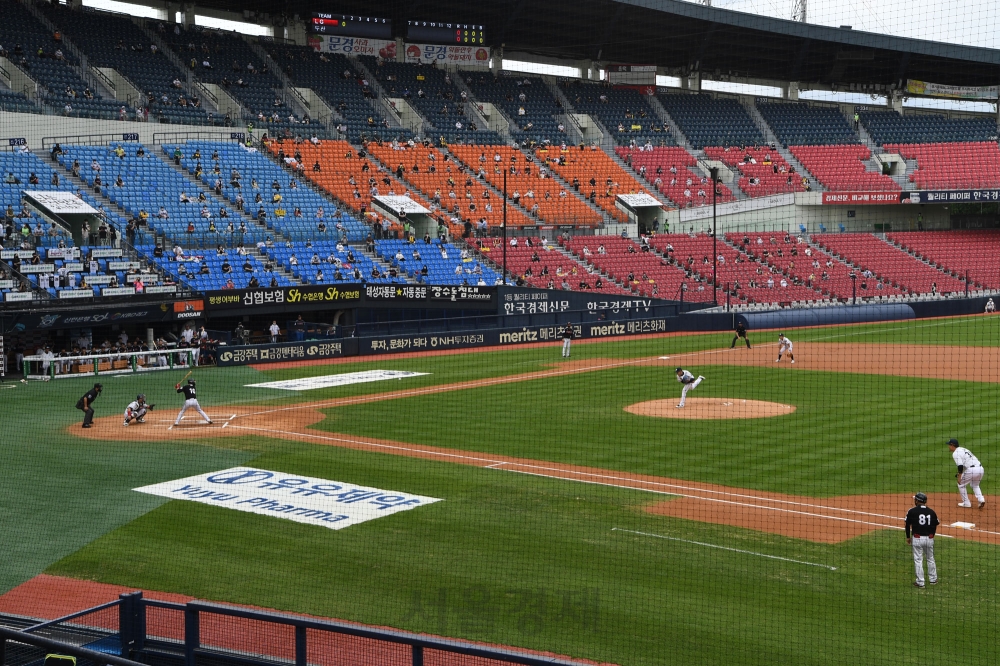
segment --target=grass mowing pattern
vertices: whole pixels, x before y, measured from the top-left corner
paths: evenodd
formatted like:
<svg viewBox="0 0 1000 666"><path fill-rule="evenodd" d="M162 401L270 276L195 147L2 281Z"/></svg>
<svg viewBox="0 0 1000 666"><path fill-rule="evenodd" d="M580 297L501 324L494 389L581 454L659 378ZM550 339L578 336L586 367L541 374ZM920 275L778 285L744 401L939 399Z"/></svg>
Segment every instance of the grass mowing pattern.
<svg viewBox="0 0 1000 666"><path fill-rule="evenodd" d="M127 441L85 442L62 432L81 415L71 407L93 380L71 379L0 392L7 410L0 424L7 480L0 490L0 590L42 571L64 575L557 652L626 664L693 663L955 663L994 663L990 645L998 633L998 551L993 546L940 539L937 555L943 584L914 595L911 556L897 532L881 532L836 545L825 545L733 528L647 514L642 508L664 496L253 436L214 441L143 444ZM941 439L954 435L969 443L990 471L998 461L990 439L997 386L965 382L703 365L692 369L709 377L696 395L730 395L797 404L798 412L785 417L738 422L661 421L622 413L624 404L679 394L668 368L631 367L331 410L321 429L810 495L952 490L951 463ZM446 501L338 531L134 493L129 488L241 464L435 496ZM395 360L390 357L361 362L280 370L198 370L199 396L204 406L253 402L285 404L536 371L559 363L557 343L545 348ZM798 343L810 341L998 345L997 319L978 318L785 331ZM575 345L572 358L637 358L727 347L732 335L721 333ZM119 413L140 390L172 418L181 401L172 388L184 371L106 380L97 414ZM297 393L243 387L248 383L376 368L431 372L426 377ZM613 531L613 526L835 566L837 572ZM911 643L915 618L920 618L921 649ZM754 345L771 342L769 334L750 332Z"/></svg>

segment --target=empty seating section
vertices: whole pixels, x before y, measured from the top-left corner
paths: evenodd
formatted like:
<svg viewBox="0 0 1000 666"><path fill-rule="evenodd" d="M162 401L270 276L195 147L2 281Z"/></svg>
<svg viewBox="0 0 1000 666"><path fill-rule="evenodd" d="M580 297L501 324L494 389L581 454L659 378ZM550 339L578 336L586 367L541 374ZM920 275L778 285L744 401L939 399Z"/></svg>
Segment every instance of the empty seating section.
<svg viewBox="0 0 1000 666"><path fill-rule="evenodd" d="M370 56L361 56L360 59L382 87L389 98L404 98L426 118L435 128L434 137L444 137L447 142L480 143L500 143L500 137L488 128L477 126L473 115L465 107L472 102L463 101L460 92L452 80L450 73L432 66L391 62Z"/></svg>
<svg viewBox="0 0 1000 666"><path fill-rule="evenodd" d="M520 143L529 142L541 143L545 141L560 144L567 141L565 127L560 132L559 123L552 115L566 113L541 79L510 72L504 72L495 78L490 74L472 74L470 86L477 100L490 103L504 112L513 124L509 127L510 135Z"/></svg>
<svg viewBox="0 0 1000 666"><path fill-rule="evenodd" d="M996 142L998 132L995 118L947 118L941 115L931 114L913 114L901 115L893 111L863 111L859 113L861 123L867 130L876 144L881 145L889 143L917 143Z"/></svg>
<svg viewBox="0 0 1000 666"><path fill-rule="evenodd" d="M351 241L363 240L368 229L352 215L336 212L336 207L289 170L283 169L265 155L234 142L191 141L179 146L163 145L164 154L170 157L178 146L182 151L181 166L194 175L198 166L202 165L201 182L208 188L220 187L231 208L235 206L238 194L243 196L246 213L260 219L259 213L262 208L266 216L266 226L295 241L316 240L340 240L342 233ZM238 176L239 188L234 186L234 176ZM320 231L320 222L327 226L325 231ZM280 201L274 202L275 194L280 195ZM256 201L258 193L261 201Z"/></svg>
<svg viewBox="0 0 1000 666"><path fill-rule="evenodd" d="M606 293L623 294L628 293L583 264L561 252L550 243L545 245L538 237L518 237L516 245L509 238L506 255L507 268L510 275L522 278L526 286L577 291L591 290ZM498 267L503 266L503 248L499 238L476 241L474 246L481 255L491 261Z"/></svg>
<svg viewBox="0 0 1000 666"><path fill-rule="evenodd" d="M410 132L402 128L387 129L384 125L384 117L371 96L366 96L358 70L345 55L331 53L320 53L311 47L280 44L270 42L263 44L269 54L297 86L311 89L325 101L344 121L330 121L330 125L346 125L347 133L338 137L356 141L360 141L362 135L369 138L380 137L387 139L410 136Z"/></svg>
<svg viewBox="0 0 1000 666"><path fill-rule="evenodd" d="M564 92L577 112L589 115L601 122L618 145L643 145L650 143L655 146L676 146L676 141L669 129L647 101L646 96L634 90L626 89L616 89L609 86L590 83L570 82L564 84Z"/></svg>
<svg viewBox="0 0 1000 666"><path fill-rule="evenodd" d="M779 271L773 272L768 267L757 262L754 258L739 250L733 248L720 239L715 248L720 260L716 265L719 286L736 292L738 299L746 303L783 303L816 301L822 298L818 292L783 275ZM653 237L651 244L659 251L672 257L676 263L697 275L707 284L712 280L713 270L712 256L713 252L713 238L707 235L664 234ZM720 300L724 300L724 294L720 291ZM691 293L690 286L685 301Z"/></svg>
<svg viewBox="0 0 1000 666"><path fill-rule="evenodd" d="M660 94L658 99L695 149L702 149L708 146L759 146L766 143L763 136L743 106L737 100L730 98L714 98L707 94Z"/></svg>
<svg viewBox="0 0 1000 666"><path fill-rule="evenodd" d="M452 145L449 150L475 175L481 171L487 181L502 192L503 182L502 171L506 170L508 196L519 201L521 206L540 222L552 225L597 226L603 221L603 217L561 185L545 165L537 163L532 156L526 155L519 150L504 146L474 146Z"/></svg>
<svg viewBox="0 0 1000 666"><path fill-rule="evenodd" d="M487 285L502 284L501 273L476 258L475 253L463 242L461 248L451 243L442 243L437 239L433 239L428 243L422 241L412 244L404 240L376 240L376 253L387 263L395 267L403 274L409 275L413 280L429 284L466 285ZM427 271L425 276L422 271L426 267Z"/></svg>
<svg viewBox="0 0 1000 666"><path fill-rule="evenodd" d="M727 166L738 171L738 187L751 197L766 196L774 194L799 192L805 190L801 175L796 173L794 168L775 150L767 147L758 147L740 148L735 146L724 148L713 147L704 149L706 157L723 162Z"/></svg>
<svg viewBox="0 0 1000 666"><path fill-rule="evenodd" d="M187 63L198 79L219 85L241 104L245 117L253 119L258 126L266 127L271 134L298 134L307 135L324 130L318 121L301 118L281 99L281 81L269 71L266 62L256 54L247 41L237 35L201 28L183 28L178 35L170 29L162 35L182 60Z"/></svg>
<svg viewBox="0 0 1000 666"><path fill-rule="evenodd" d="M682 208L695 207L712 204L711 178L696 169L697 160L681 147L655 147L651 149L644 149L617 147L616 152L657 189ZM732 191L721 182L718 186L717 203L725 203L734 199Z"/></svg>
<svg viewBox="0 0 1000 666"><path fill-rule="evenodd" d="M641 251L640 246L630 239L624 239L617 236L588 236L570 238L565 246L582 261L593 266L614 280L620 281L631 292L643 296L654 296L665 299L679 300L681 285L686 283L688 290L684 298L689 301L700 302L712 301L712 293L708 286L691 279L684 271L654 253Z"/></svg>
<svg viewBox="0 0 1000 666"><path fill-rule="evenodd" d="M814 240L822 247L852 264L860 271L869 271L875 280L880 280L908 291L922 294L933 293L943 294L964 292L965 286L963 282L929 265L870 234L854 233L828 234L815 236Z"/></svg>
<svg viewBox="0 0 1000 666"><path fill-rule="evenodd" d="M38 111L37 107L29 100L24 93L10 90L4 88L0 88L0 111L24 113L30 113Z"/></svg>
<svg viewBox="0 0 1000 666"><path fill-rule="evenodd" d="M72 191L77 188L65 179L61 179L58 185L53 184L52 177L55 172L44 162L33 154L0 153L0 215L4 217L3 223L10 233L2 244L4 248L37 251L41 263L53 264L53 270L57 271L65 266L67 270L62 272L63 281L56 284L54 275L29 274L25 277L32 288L41 288L55 299L61 289L81 289L85 277L95 296L100 296L106 287L127 286L127 273L122 270L112 270L107 263L115 258L97 258L92 269L87 258L90 246L75 248L73 240L68 231L62 227L46 221L35 213L21 206L23 190ZM17 279L12 284L0 276L0 300L3 293L18 289ZM101 204L89 193L80 192L86 202L95 207ZM122 221L110 212L107 219L117 226ZM12 184L5 182L11 174L21 183ZM29 180L33 173L38 179L38 184L32 185ZM27 258L22 258L22 267L33 262ZM63 258L63 248L72 254ZM26 235L21 231L26 224L29 230ZM93 229L95 242L97 229ZM12 214L13 221L6 220Z"/></svg>
<svg viewBox="0 0 1000 666"><path fill-rule="evenodd" d="M962 277L968 272L970 288L1000 288L1000 236L1000 230L971 230L969 231L895 232L887 235L888 239L944 270Z"/></svg>
<svg viewBox="0 0 1000 666"><path fill-rule="evenodd" d="M502 197L495 195L486 183L480 182L475 173L435 148L418 144L413 147L369 144L370 153L397 175L401 173L404 181L421 192L430 200L433 217L450 225L453 234L461 234L464 220L474 224L484 218L490 228L501 226L503 221ZM525 215L516 207L509 204L507 214L508 225L516 227L537 224L537 220L533 220ZM380 179L374 185L381 194L386 194L388 189ZM369 188L368 180L370 176L366 176L363 183L359 183L359 188Z"/></svg>
<svg viewBox="0 0 1000 666"><path fill-rule="evenodd" d="M772 233L751 233L728 233L726 239L763 263L774 267L789 278L818 290L826 297L845 301L853 296L866 300L877 297L902 296L905 292L888 282L868 279L859 274L856 295L850 276L854 269L818 248L796 240L785 241L783 235Z"/></svg>
<svg viewBox="0 0 1000 666"><path fill-rule="evenodd" d="M359 249L346 244L339 244L335 241L324 240L313 243L303 242L292 243L292 247L280 246L265 248L264 252L269 258L288 271L295 277L308 284L325 284L343 282L363 282L375 284L407 283L405 277L401 273L394 277L390 277L384 267L379 266ZM293 255L297 263L292 263Z"/></svg>
<svg viewBox="0 0 1000 666"><path fill-rule="evenodd" d="M207 124L209 120L205 108L179 104L183 95L186 103L190 97L187 92L171 85L175 79L185 83L187 77L161 52L150 50L152 42L143 30L129 20L110 13L90 10L77 11L55 4L41 3L51 21L62 28L67 37L86 54L91 66L113 68L135 85L146 98L143 103L154 116L172 123Z"/></svg>
<svg viewBox="0 0 1000 666"><path fill-rule="evenodd" d="M196 247L215 248L218 244L233 245L241 241L249 245L263 239L266 235L264 231L251 222L246 222L231 212L234 232L226 232L226 221L219 218L219 209L224 202L207 193L204 202L197 201L199 188L168 164L147 152L142 157L136 154L141 146L136 143L121 144L124 151L120 158L114 152L118 144L107 146L64 146L60 161L65 168L71 169L74 161L79 161L80 175L93 189L97 172L90 167L94 163L101 168L102 191L111 201L133 216L148 215L148 231L164 235L174 243L182 245L186 249ZM181 192L191 199L191 203L180 203ZM213 215L212 219L201 217L203 208ZM216 231L210 231L210 223L215 221ZM119 175L122 179L122 186L115 185Z"/></svg>
<svg viewBox="0 0 1000 666"><path fill-rule="evenodd" d="M902 155L906 159L916 160L918 164L916 171L910 174L909 179L919 189L956 189L995 188L1000 187L1000 149L995 141L972 143L964 142L925 144L885 144L884 150Z"/></svg>
<svg viewBox="0 0 1000 666"><path fill-rule="evenodd" d="M564 180L579 190L582 194L612 217L620 221L625 221L628 217L615 206L617 194L641 193L648 192L633 176L624 170L609 156L601 150L572 148L564 151L554 147L550 149L544 148L536 150L536 156L543 161Z"/></svg>
<svg viewBox="0 0 1000 666"><path fill-rule="evenodd" d="M871 154L867 146L857 145L839 145L817 146L812 145L792 146L789 149L795 158L825 187L831 191L900 191L900 186L891 177L878 173L868 171L863 161L869 159Z"/></svg>
<svg viewBox="0 0 1000 666"><path fill-rule="evenodd" d="M96 90L92 90L93 100L84 96L88 86L76 69L78 62L64 45L55 41L53 34L18 2L11 0L1 0L0 5L0 42L9 53L9 59L35 81L46 88L48 92L41 95L45 103L61 114L66 116L108 119L116 119L121 105L113 99L107 101ZM62 60L55 57L57 49L62 52Z"/></svg>
<svg viewBox="0 0 1000 666"><path fill-rule="evenodd" d="M353 146L346 141L322 141L315 145L310 142L295 145L294 150L301 153L304 170L301 174L320 189L341 202L344 208L358 213L372 210L372 186L376 186L381 194L404 194L405 187L390 180L390 186L384 183L382 178L389 178L389 173L379 173L379 165L375 162L358 156ZM274 155L282 148L282 144L272 143L270 149ZM349 240L359 240L356 229L349 232ZM314 168L317 163L321 166L319 172ZM375 183L369 184L370 179L375 179ZM350 215L352 220L361 219ZM422 205L427 203L418 200Z"/></svg>
<svg viewBox="0 0 1000 666"><path fill-rule="evenodd" d="M779 140L786 145L807 145L852 144L860 143L858 137L838 108L825 106L813 106L803 103L768 101L758 98L756 106Z"/></svg>
<svg viewBox="0 0 1000 666"><path fill-rule="evenodd" d="M201 291L218 290L226 288L244 289L248 287L251 277L256 277L260 286L265 287L274 284L278 286L288 286L292 284L285 275L270 268L258 258L250 254L242 255L235 249L224 249L221 254L215 249L208 248L204 250L186 252L182 261L174 261L171 252L160 258L153 257L154 246L148 245L137 248L159 269L176 281L188 284L193 289ZM224 267L225 263L229 263L229 272L225 272ZM208 273L203 273L203 267L207 267ZM227 286L231 280L232 286Z"/></svg>

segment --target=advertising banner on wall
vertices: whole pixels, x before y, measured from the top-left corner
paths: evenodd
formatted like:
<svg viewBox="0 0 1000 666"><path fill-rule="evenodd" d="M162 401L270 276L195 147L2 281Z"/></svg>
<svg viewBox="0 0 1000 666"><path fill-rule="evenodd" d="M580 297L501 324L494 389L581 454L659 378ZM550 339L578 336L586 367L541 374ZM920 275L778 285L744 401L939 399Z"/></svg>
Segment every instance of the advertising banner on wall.
<svg viewBox="0 0 1000 666"><path fill-rule="evenodd" d="M474 67L489 68L490 50L483 46L459 46L416 44L407 44L405 51L406 62L411 63L451 65L466 67Z"/></svg>
<svg viewBox="0 0 1000 666"><path fill-rule="evenodd" d="M950 203L958 203L995 202L1000 201L1000 190L994 189L982 189L980 190L957 190L935 191L916 191L903 193L903 202L920 204L931 203L945 204Z"/></svg>
<svg viewBox="0 0 1000 666"><path fill-rule="evenodd" d="M362 55L380 57L391 60L396 58L396 42L389 40L373 39L367 38L325 35L310 35L308 44L318 51L337 53L345 55Z"/></svg>
<svg viewBox="0 0 1000 666"><path fill-rule="evenodd" d="M217 356L217 365L226 366L265 363L327 359L344 356L343 345L341 341L327 341L311 340L310 341L240 346L228 346L219 348Z"/></svg>
<svg viewBox="0 0 1000 666"><path fill-rule="evenodd" d="M954 99L973 100L997 100L1000 86L953 86L917 80L907 80L906 92L913 94Z"/></svg>
<svg viewBox="0 0 1000 666"><path fill-rule="evenodd" d="M822 192L822 205L889 205L901 203L901 193L889 191L877 191L873 192Z"/></svg>

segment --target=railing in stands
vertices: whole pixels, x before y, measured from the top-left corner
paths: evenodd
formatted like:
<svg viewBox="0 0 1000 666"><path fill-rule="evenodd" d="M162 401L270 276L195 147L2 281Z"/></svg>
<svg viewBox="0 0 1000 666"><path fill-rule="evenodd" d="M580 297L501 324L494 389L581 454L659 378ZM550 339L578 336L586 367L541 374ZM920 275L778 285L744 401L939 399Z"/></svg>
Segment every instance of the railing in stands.
<svg viewBox="0 0 1000 666"><path fill-rule="evenodd" d="M138 133L119 133L112 134L73 135L42 137L42 146L47 152L55 143L71 145L104 146L114 143L140 142Z"/></svg>
<svg viewBox="0 0 1000 666"><path fill-rule="evenodd" d="M31 627L32 632L75 629L73 621L95 612L118 608L118 617L113 621L104 616L103 622L83 625L90 634L95 634L95 625L104 627L103 640L95 641L105 652L100 652L13 629L0 627L0 650L8 641L59 651L82 658L94 666L139 666L144 663L165 666L197 666L201 663L218 663L219 659L236 666L306 666L310 646L328 648L335 639L339 650L354 654L351 662L408 664L423 666L426 657L437 663L443 660L450 663L457 655L527 666L577 666L581 663L555 657L395 630L199 601L179 603L145 599L141 591L120 595L118 600ZM157 629L155 635L146 630L148 625ZM5 666L1 650L0 666Z"/></svg>
<svg viewBox="0 0 1000 666"><path fill-rule="evenodd" d="M153 133L153 146L159 145L177 143L182 143L193 140L224 141L234 141L242 143L245 139L246 135L244 131L237 131L234 127L233 131L225 132L221 131L215 132L208 131L204 132L197 131L189 132L175 132Z"/></svg>
<svg viewBox="0 0 1000 666"><path fill-rule="evenodd" d="M115 93L117 100L117 87L113 81L97 67L93 67L89 69L91 74L102 82L111 92Z"/></svg>
<svg viewBox="0 0 1000 666"><path fill-rule="evenodd" d="M144 666L137 662L63 641L52 639L5 627L0 627L0 666L10 663L40 663L47 653L55 653L76 657L79 665L102 666Z"/></svg>

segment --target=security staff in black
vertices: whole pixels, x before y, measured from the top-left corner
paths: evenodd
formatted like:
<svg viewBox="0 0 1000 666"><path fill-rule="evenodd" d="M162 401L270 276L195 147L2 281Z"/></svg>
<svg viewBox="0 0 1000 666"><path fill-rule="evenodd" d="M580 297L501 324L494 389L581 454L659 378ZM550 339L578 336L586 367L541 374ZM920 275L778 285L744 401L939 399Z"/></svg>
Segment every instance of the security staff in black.
<svg viewBox="0 0 1000 666"><path fill-rule="evenodd" d="M76 408L82 410L85 414L82 428L91 428L94 415L94 411L92 407L93 402L98 398L103 388L101 383L95 383L92 389L86 392L76 403Z"/></svg>
<svg viewBox="0 0 1000 666"><path fill-rule="evenodd" d="M916 579L913 585L918 588L925 588L925 582L923 564L925 558L927 562L927 574L931 585L937 584L938 578L933 549L936 529L940 523L936 513L926 505L928 497L922 492L918 492L914 497L914 507L907 512L905 522L905 534L907 541L912 547L916 573Z"/></svg>
<svg viewBox="0 0 1000 666"><path fill-rule="evenodd" d="M744 341L747 348L751 350L751 345L748 338L745 326L742 320L737 322L734 339L732 340L731 349L735 347L735 345L741 337Z"/></svg>

